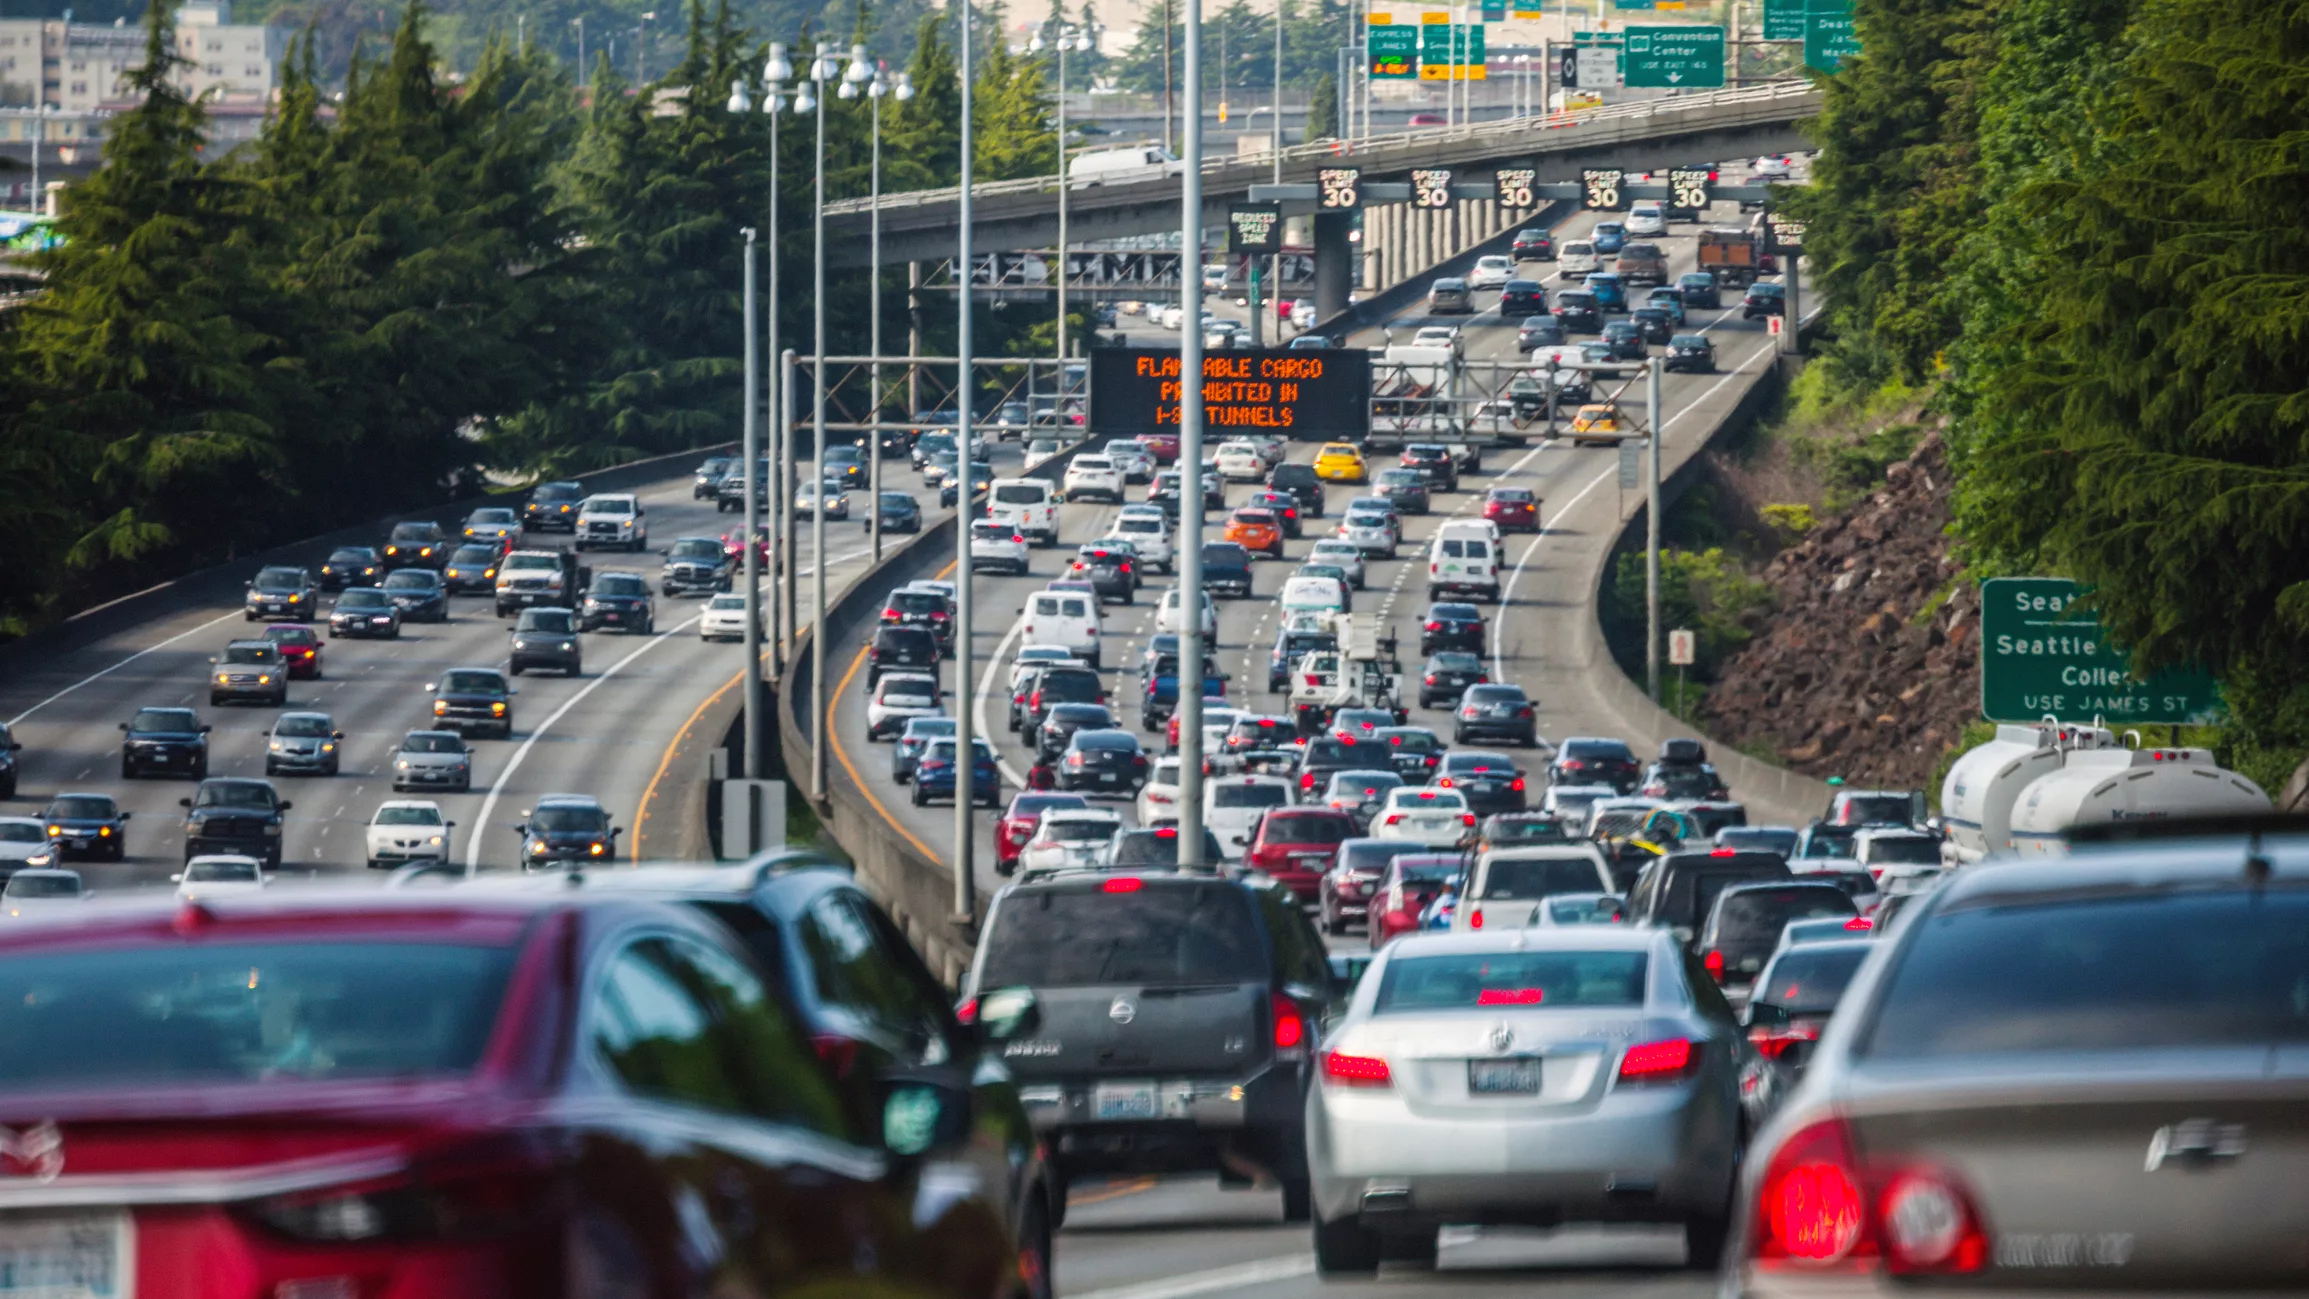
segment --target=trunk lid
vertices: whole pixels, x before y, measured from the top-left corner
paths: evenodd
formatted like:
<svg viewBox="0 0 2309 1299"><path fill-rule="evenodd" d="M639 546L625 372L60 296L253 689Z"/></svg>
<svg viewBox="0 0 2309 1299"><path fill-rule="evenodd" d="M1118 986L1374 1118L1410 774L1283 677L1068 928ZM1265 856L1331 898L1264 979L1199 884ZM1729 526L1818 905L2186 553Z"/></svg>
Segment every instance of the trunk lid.
<svg viewBox="0 0 2309 1299"><path fill-rule="evenodd" d="M1385 1057L1396 1089L1414 1116L1449 1120L1560 1117L1593 1111L1608 1089L1620 1054L1629 1043L1682 1035L1673 1021L1650 1021L1640 1009L1494 1009L1377 1017L1361 1025L1343 1052Z"/></svg>
<svg viewBox="0 0 2309 1299"><path fill-rule="evenodd" d="M1215 982L1208 984L1158 985L1123 983L1037 990L1041 1024L1030 1041L1006 1052L1011 1069L1023 1079L1144 1077L1244 1072L1267 1058L1271 1033L1268 989L1264 983Z"/></svg>

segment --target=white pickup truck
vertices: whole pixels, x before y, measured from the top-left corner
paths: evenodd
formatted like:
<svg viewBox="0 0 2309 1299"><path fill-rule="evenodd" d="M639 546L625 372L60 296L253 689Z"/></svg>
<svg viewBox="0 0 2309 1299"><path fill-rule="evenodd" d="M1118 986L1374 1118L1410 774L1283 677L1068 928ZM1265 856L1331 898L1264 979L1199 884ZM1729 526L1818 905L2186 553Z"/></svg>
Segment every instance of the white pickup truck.
<svg viewBox="0 0 2309 1299"><path fill-rule="evenodd" d="M577 549L604 547L640 552L647 547L647 535L643 508L635 497L628 495L598 495L586 499L580 506L574 541Z"/></svg>
<svg viewBox="0 0 2309 1299"><path fill-rule="evenodd" d="M534 606L575 609L590 579L590 569L577 562L573 553L556 550L514 550L500 563L494 589L495 614L501 619L520 609Z"/></svg>

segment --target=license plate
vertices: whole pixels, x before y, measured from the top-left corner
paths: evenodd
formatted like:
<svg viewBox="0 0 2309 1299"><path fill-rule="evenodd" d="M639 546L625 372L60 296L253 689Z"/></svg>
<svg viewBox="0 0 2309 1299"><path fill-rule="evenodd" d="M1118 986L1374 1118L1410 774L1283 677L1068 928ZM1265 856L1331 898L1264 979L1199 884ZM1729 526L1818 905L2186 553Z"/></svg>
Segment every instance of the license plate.
<svg viewBox="0 0 2309 1299"><path fill-rule="evenodd" d="M1158 1111L1156 1089L1153 1083L1131 1083L1127 1084L1100 1084L1093 1090L1094 1116L1101 1120L1138 1120L1155 1118Z"/></svg>
<svg viewBox="0 0 2309 1299"><path fill-rule="evenodd" d="M132 1224L126 1214L97 1213L0 1218L0 1299L132 1299L135 1291Z"/></svg>
<svg viewBox="0 0 2309 1299"><path fill-rule="evenodd" d="M1471 1095L1536 1095L1540 1092L1541 1066L1537 1059L1512 1059L1506 1060L1469 1061L1468 1090Z"/></svg>
<svg viewBox="0 0 2309 1299"><path fill-rule="evenodd" d="M1100 773L1099 778L1100 782L1106 784L1112 784L1117 778L1116 773Z"/></svg>

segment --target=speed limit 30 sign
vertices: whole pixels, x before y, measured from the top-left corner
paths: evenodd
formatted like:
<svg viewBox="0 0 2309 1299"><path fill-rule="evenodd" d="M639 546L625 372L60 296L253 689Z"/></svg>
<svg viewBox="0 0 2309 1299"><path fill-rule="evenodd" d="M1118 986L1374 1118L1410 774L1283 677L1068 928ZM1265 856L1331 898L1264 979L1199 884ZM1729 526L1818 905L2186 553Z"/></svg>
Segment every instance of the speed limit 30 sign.
<svg viewBox="0 0 2309 1299"><path fill-rule="evenodd" d="M1620 169L1584 169L1581 174L1585 208L1591 210L1620 210L1625 206L1624 189L1624 171Z"/></svg>
<svg viewBox="0 0 2309 1299"><path fill-rule="evenodd" d="M1532 168L1503 168L1495 171L1495 194L1500 206L1513 210L1531 210L1537 206L1537 170Z"/></svg>

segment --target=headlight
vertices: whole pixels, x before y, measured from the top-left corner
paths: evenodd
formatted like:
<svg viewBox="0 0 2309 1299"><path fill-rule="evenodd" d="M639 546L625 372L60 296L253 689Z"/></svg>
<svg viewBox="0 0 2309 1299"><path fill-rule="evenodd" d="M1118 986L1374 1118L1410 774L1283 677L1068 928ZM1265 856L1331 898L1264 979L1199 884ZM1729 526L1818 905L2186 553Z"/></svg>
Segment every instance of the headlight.
<svg viewBox="0 0 2309 1299"><path fill-rule="evenodd" d="M112 827L108 826L99 827L99 833L100 837L109 837L112 833Z"/></svg>
<svg viewBox="0 0 2309 1299"><path fill-rule="evenodd" d="M397 769L404 770L409 769L410 763L404 759L396 762Z"/></svg>
<svg viewBox="0 0 2309 1299"><path fill-rule="evenodd" d="M335 747L333 743L324 743L321 747L322 752L327 753L334 752Z"/></svg>
<svg viewBox="0 0 2309 1299"><path fill-rule="evenodd" d="M448 708L447 700L435 699L433 709L436 715L440 715L445 714Z"/></svg>
<svg viewBox="0 0 2309 1299"><path fill-rule="evenodd" d="M63 828L58 825L51 825L47 827L47 833L52 837L61 836Z"/></svg>
<svg viewBox="0 0 2309 1299"><path fill-rule="evenodd" d="M282 828L280 824L276 823L268 823L265 827L265 833L276 837L282 833Z"/></svg>
<svg viewBox="0 0 2309 1299"><path fill-rule="evenodd" d="M530 849L531 855L545 855L548 850L546 843L540 840L532 843Z"/></svg>
<svg viewBox="0 0 2309 1299"><path fill-rule="evenodd" d="M492 712L496 715L502 715L506 710L506 705L502 702L496 702L492 704Z"/></svg>
<svg viewBox="0 0 2309 1299"><path fill-rule="evenodd" d="M563 641L559 643L558 648L565 651L575 649L575 644L571 641Z"/></svg>
<svg viewBox="0 0 2309 1299"><path fill-rule="evenodd" d="M444 844L444 837L439 835L429 836L428 844L432 846L439 846Z"/></svg>
<svg viewBox="0 0 2309 1299"><path fill-rule="evenodd" d="M269 674L259 674L258 681L259 684L269 684L270 679Z"/></svg>
<svg viewBox="0 0 2309 1299"><path fill-rule="evenodd" d="M594 842L589 847L589 851L591 855L598 856L602 855L606 850L606 845L600 842Z"/></svg>
<svg viewBox="0 0 2309 1299"><path fill-rule="evenodd" d="M282 745L278 740L270 741L269 750L276 753L282 751Z"/></svg>
<svg viewBox="0 0 2309 1299"><path fill-rule="evenodd" d="M229 684L229 677L226 673L220 672L216 675L216 680L218 684Z"/></svg>
<svg viewBox="0 0 2309 1299"><path fill-rule="evenodd" d="M48 866L53 860L52 854L44 852L30 855L25 858L25 866L36 868Z"/></svg>

